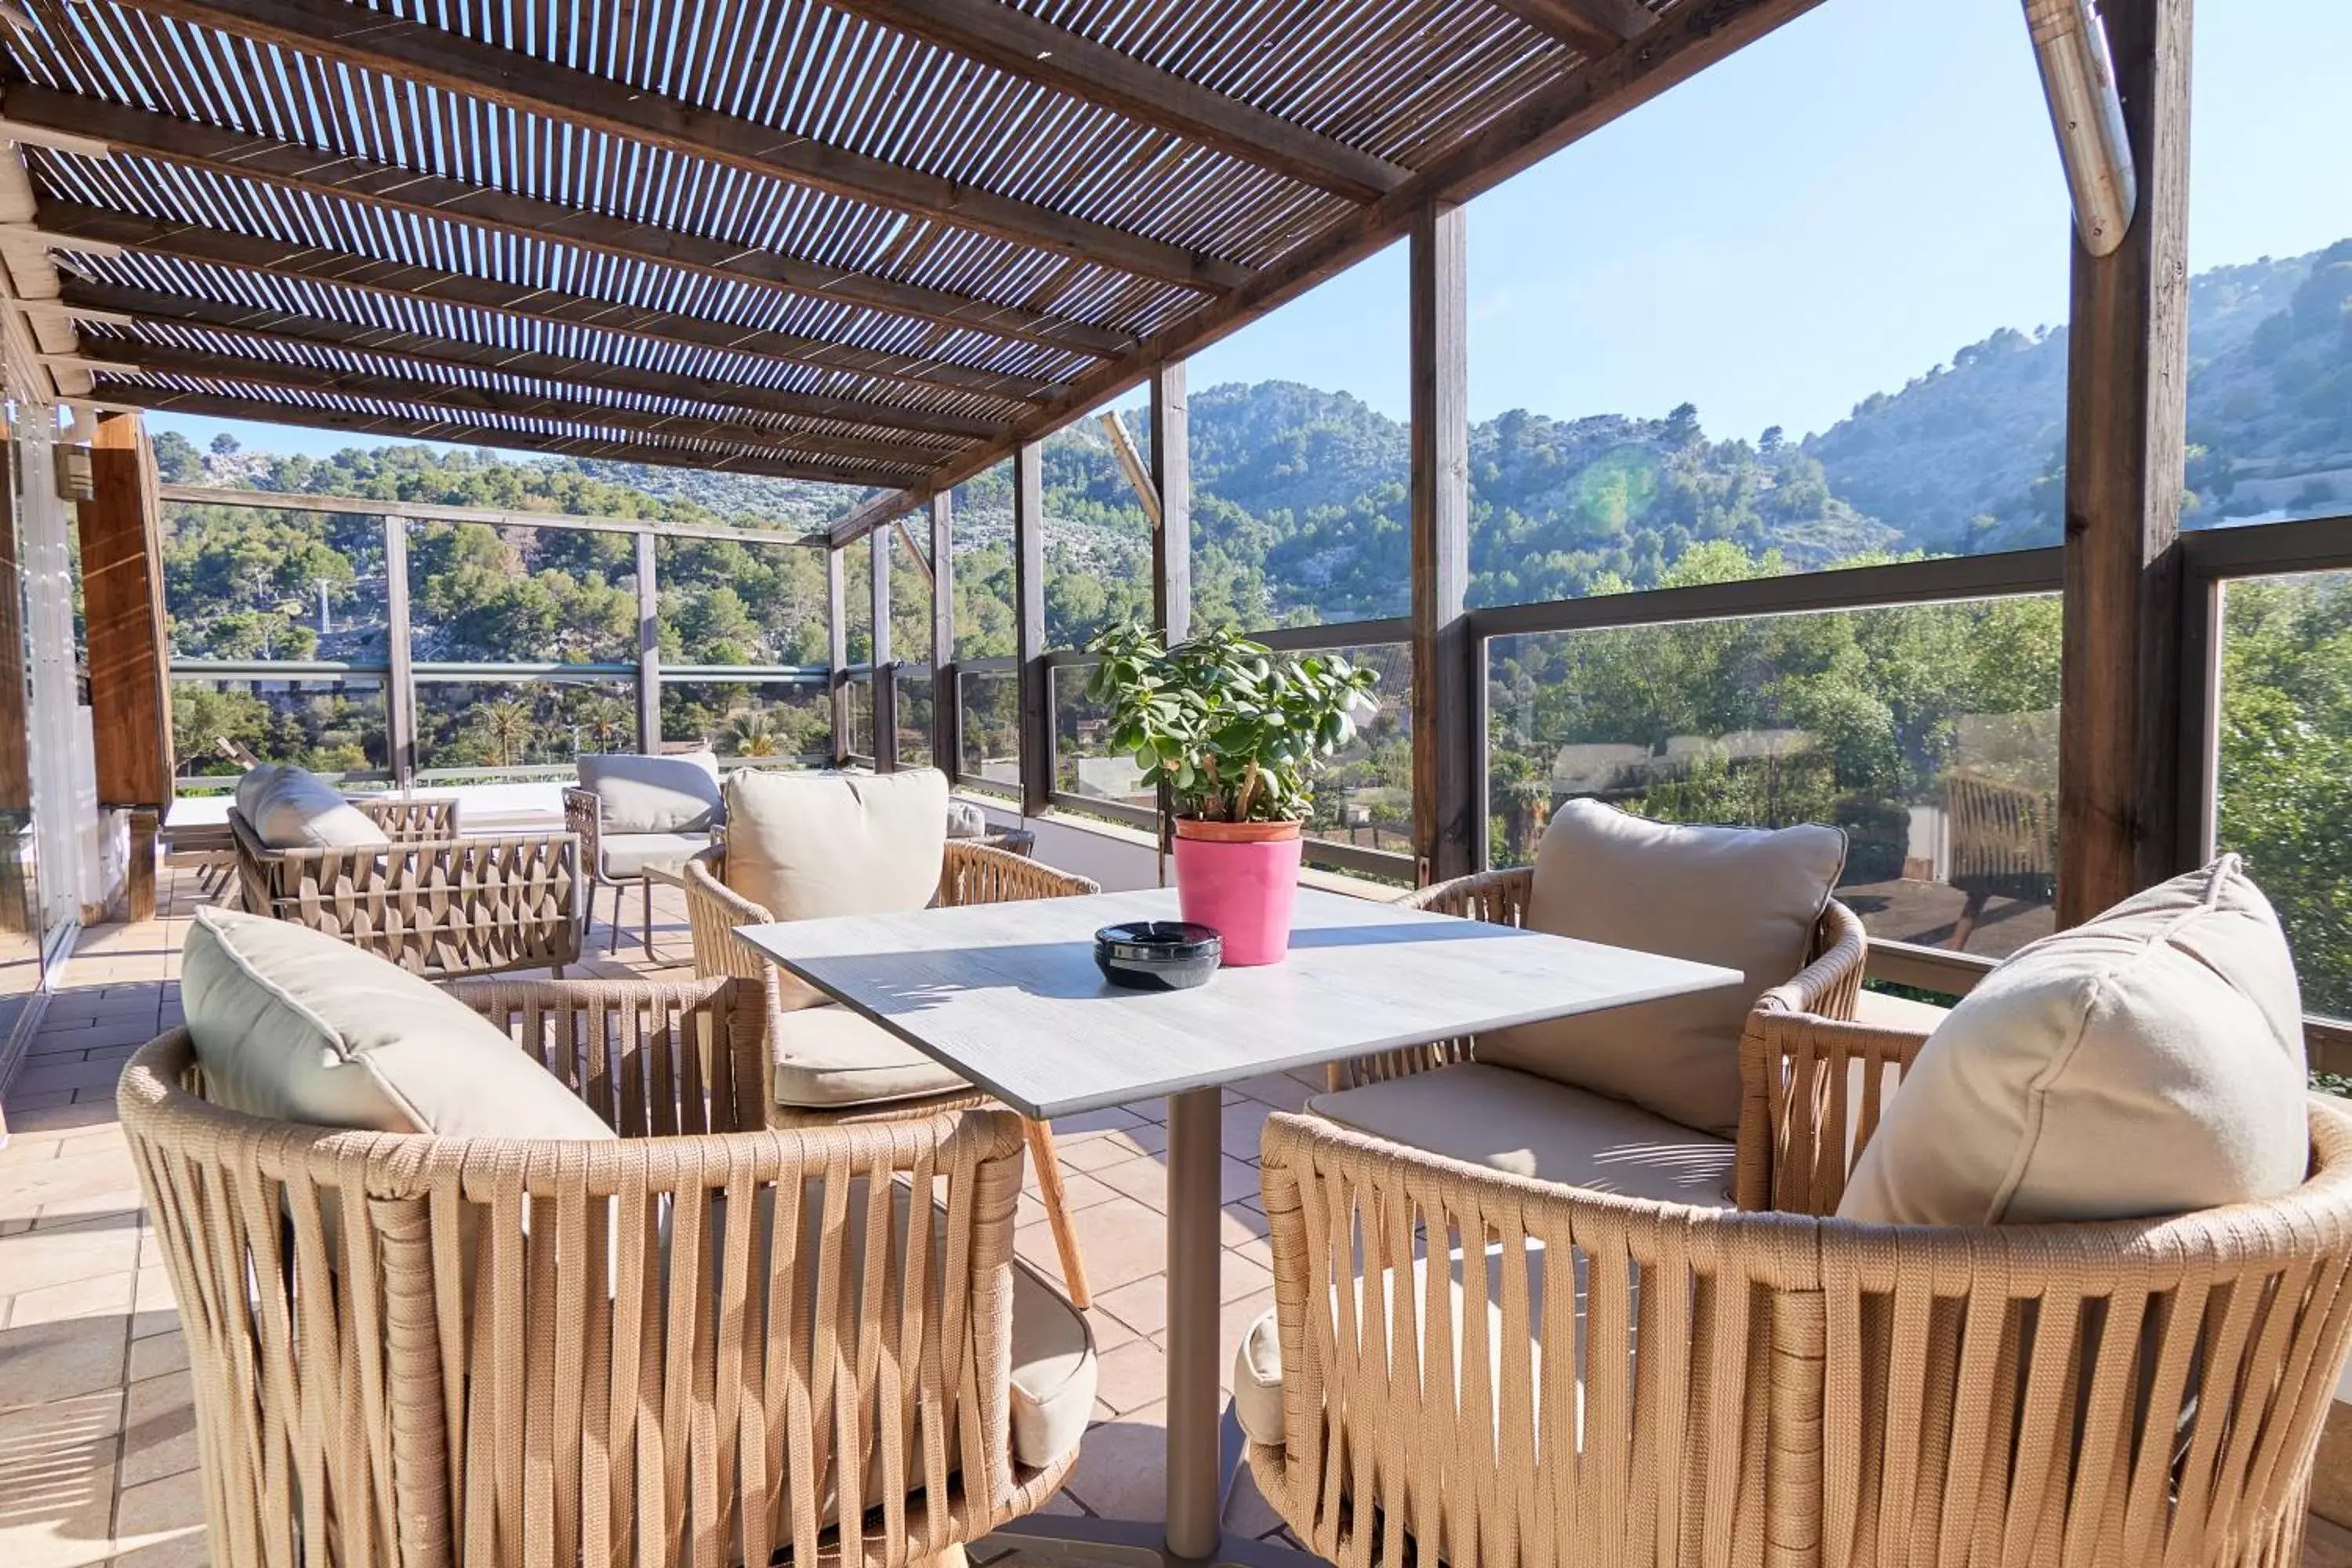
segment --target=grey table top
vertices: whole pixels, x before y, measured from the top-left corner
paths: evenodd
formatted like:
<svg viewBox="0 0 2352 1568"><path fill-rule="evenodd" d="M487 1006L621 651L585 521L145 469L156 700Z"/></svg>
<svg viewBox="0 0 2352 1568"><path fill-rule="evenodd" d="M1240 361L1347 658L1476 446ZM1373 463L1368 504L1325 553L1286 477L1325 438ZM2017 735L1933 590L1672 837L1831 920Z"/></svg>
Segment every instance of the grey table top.
<svg viewBox="0 0 2352 1568"><path fill-rule="evenodd" d="M1736 984L1738 971L1300 889L1288 961L1275 966L1225 970L1191 992L1150 993L1110 987L1092 962L1092 932L1114 922L1178 917L1172 889L740 927L737 937L1026 1114L1043 1120L1535 1020L1594 1011Z"/></svg>

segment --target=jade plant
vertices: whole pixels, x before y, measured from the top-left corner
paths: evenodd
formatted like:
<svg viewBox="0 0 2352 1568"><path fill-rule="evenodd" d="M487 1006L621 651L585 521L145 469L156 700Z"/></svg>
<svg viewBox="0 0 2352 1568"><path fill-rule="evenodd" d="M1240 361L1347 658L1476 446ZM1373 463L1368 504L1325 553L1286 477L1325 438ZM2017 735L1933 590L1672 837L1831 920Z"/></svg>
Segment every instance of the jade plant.
<svg viewBox="0 0 2352 1568"><path fill-rule="evenodd" d="M1372 692L1378 673L1325 651L1285 659L1232 629L1211 630L1170 648L1156 632L1129 623L1106 630L1088 647L1101 658L1089 678L1089 697L1111 706L1110 744L1133 758L1146 785L1169 787L1177 816L1221 823L1303 821L1312 806L1312 779L1326 759L1350 742L1358 725L1378 710Z"/></svg>

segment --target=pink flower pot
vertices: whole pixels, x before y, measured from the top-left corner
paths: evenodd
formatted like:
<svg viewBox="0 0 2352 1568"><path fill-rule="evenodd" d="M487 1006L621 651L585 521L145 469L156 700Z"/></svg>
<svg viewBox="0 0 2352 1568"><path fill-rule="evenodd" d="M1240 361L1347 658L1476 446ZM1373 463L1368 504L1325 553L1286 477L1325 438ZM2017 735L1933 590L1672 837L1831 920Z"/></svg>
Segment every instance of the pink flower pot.
<svg viewBox="0 0 2352 1568"><path fill-rule="evenodd" d="M1223 937L1223 965L1251 966L1280 963L1286 954L1302 848L1297 823L1220 823L1179 819L1176 823L1175 868L1182 919L1213 927Z"/></svg>

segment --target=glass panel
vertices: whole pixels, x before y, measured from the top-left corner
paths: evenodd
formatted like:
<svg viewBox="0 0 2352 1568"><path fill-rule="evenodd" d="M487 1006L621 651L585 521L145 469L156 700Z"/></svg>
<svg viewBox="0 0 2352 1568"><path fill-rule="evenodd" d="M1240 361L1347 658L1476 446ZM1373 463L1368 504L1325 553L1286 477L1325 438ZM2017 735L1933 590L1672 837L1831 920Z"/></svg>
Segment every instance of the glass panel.
<svg viewBox="0 0 2352 1568"><path fill-rule="evenodd" d="M1813 570L1911 553L1967 553L2058 543L2064 403L2069 211L2032 51L2018 38L2014 6L1825 6L1475 199L1468 213L1473 605L1538 602L1654 585L1697 549ZM1885 68L1895 59L1936 61L1930 72Z"/></svg>
<svg viewBox="0 0 2352 1568"><path fill-rule="evenodd" d="M656 541L659 645L664 665L824 665L826 656L824 561L821 550L788 545L749 545L736 542L661 538Z"/></svg>
<svg viewBox="0 0 2352 1568"><path fill-rule="evenodd" d="M1337 623L1408 614L1409 354L1407 246L1398 243L1199 353L1191 362L1189 399L1194 505L1192 518L1193 618L1199 627ZM1557 264L1558 246L1544 259Z"/></svg>
<svg viewBox="0 0 2352 1568"><path fill-rule="evenodd" d="M180 795L229 791L250 762L290 763L348 780L389 777L389 750L384 687L381 682L341 678L290 679L202 679L181 676L173 681L172 717Z"/></svg>
<svg viewBox="0 0 2352 1568"><path fill-rule="evenodd" d="M1140 783L1139 772L1130 755L1114 751L1109 742L1110 705L1087 697L1088 668L1062 668L1050 670L1055 729L1055 790L1061 793L1156 809L1157 792Z"/></svg>
<svg viewBox="0 0 2352 1568"><path fill-rule="evenodd" d="M1314 807L1306 828L1310 837L1411 856L1412 852L1412 766L1410 722L1412 663L1410 644L1345 647L1332 650L1358 665L1378 671L1379 714L1360 728L1356 739L1326 767L1315 788Z"/></svg>
<svg viewBox="0 0 2352 1568"><path fill-rule="evenodd" d="M2189 497L2184 527L2352 514L2352 190L2341 177L2341 150L2352 142L2352 97L2342 90L2340 62L2352 51L2352 11L2333 0L2282 0L2269 6L2200 5L2195 19L2189 237Z"/></svg>
<svg viewBox="0 0 2352 1568"><path fill-rule="evenodd" d="M381 664L386 657L387 596L383 522L376 517L167 502L163 510L163 566L173 655L179 658L325 661Z"/></svg>
<svg viewBox="0 0 2352 1568"><path fill-rule="evenodd" d="M847 731L845 742L845 751L852 755L870 759L874 756L874 742L872 685L870 677L856 677L847 682Z"/></svg>
<svg viewBox="0 0 2352 1568"><path fill-rule="evenodd" d="M1097 412L1070 425L1044 443L1046 648L1082 649L1101 631L1119 622L1147 620L1151 613L1150 524ZM1139 456L1148 448L1148 416L1138 409L1123 419Z"/></svg>
<svg viewBox="0 0 2352 1568"><path fill-rule="evenodd" d="M635 751L636 742L635 689L632 684L597 681L564 682L538 680L509 682L420 681L417 686L418 769L491 773L520 769L566 769L581 752Z"/></svg>
<svg viewBox="0 0 2352 1568"><path fill-rule="evenodd" d="M2060 605L2053 595L2004 600L1504 637L1489 644L1491 837L1496 865L1527 863L1555 805L1588 795L1663 820L1778 826L1812 820L1842 826L1851 841L1840 897L1859 913L1873 936L2000 956L2053 929Z"/></svg>
<svg viewBox="0 0 2352 1568"><path fill-rule="evenodd" d="M2281 916L2291 940L2307 1009L2338 1017L2352 1017L2352 573L2338 572L2225 584L2218 816L2220 847L2240 852Z"/></svg>
<svg viewBox="0 0 2352 1568"><path fill-rule="evenodd" d="M892 657L902 667L927 666L931 660L931 584L923 564L894 526L886 538L889 552ZM928 511L923 510L908 520L909 527L919 521L928 526ZM918 536L927 542L927 532Z"/></svg>
<svg viewBox="0 0 2352 1568"><path fill-rule="evenodd" d="M414 657L418 662L634 662L637 634L634 537L625 533L546 528L493 528L479 523L411 523L409 552Z"/></svg>
<svg viewBox="0 0 2352 1568"><path fill-rule="evenodd" d="M870 663L872 657L873 596L871 576L872 534L841 550L844 592L845 657L851 665Z"/></svg>
<svg viewBox="0 0 2352 1568"><path fill-rule="evenodd" d="M927 667L902 667L897 674L898 719L898 761L902 767L933 766L932 731L934 679Z"/></svg>
<svg viewBox="0 0 2352 1568"><path fill-rule="evenodd" d="M951 534L957 658L965 660L1012 656L1017 652L1014 583L1012 552L1012 466L1005 462L954 489Z"/></svg>
<svg viewBox="0 0 2352 1568"><path fill-rule="evenodd" d="M1022 786L1019 762L1019 694L1017 676L1012 672L969 672L962 674L962 775L1017 791Z"/></svg>
<svg viewBox="0 0 2352 1568"><path fill-rule="evenodd" d="M662 688L662 731L666 743L699 740L711 747L723 761L810 760L831 757L830 707L823 679L797 682L664 681Z"/></svg>

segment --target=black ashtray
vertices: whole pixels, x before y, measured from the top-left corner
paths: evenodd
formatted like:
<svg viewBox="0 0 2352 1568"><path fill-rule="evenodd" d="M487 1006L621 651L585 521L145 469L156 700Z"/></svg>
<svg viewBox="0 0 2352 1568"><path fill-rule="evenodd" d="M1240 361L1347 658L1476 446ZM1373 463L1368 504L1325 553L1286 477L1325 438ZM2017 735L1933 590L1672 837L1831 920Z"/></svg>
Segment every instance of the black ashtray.
<svg viewBox="0 0 2352 1568"><path fill-rule="evenodd" d="M1101 928L1095 935L1095 959L1105 978L1114 985L1142 990L1181 990L1204 984L1221 964L1222 937L1214 928L1197 923L1180 921L1137 921Z"/></svg>

